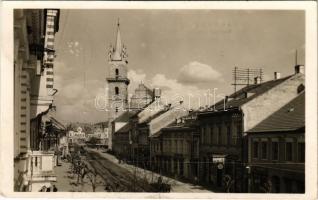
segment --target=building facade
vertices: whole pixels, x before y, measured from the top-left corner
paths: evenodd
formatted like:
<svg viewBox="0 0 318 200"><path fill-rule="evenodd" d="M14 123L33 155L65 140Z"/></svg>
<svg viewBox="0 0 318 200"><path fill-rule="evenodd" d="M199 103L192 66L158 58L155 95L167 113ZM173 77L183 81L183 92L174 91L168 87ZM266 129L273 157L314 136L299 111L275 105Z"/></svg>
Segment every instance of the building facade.
<svg viewBox="0 0 318 200"><path fill-rule="evenodd" d="M159 98L161 94L161 90L158 88L156 88L152 90L142 83L141 83L137 86L139 87L135 89L134 93L130 99L129 108L131 110L140 110L142 109L151 103L156 99L154 98Z"/></svg>
<svg viewBox="0 0 318 200"><path fill-rule="evenodd" d="M44 185L49 186L51 182L56 180L53 170L55 155L54 151L48 151L49 146L42 145L47 138L51 138L55 134L53 129L49 129L53 121L49 113L54 112L53 97L57 91L54 87L53 83L54 79L54 56L55 58L54 43L55 34L59 30L59 10L53 9L40 10L30 9L26 10L16 9L14 12L14 157L14 191L36 191Z"/></svg>
<svg viewBox="0 0 318 200"><path fill-rule="evenodd" d="M151 169L160 173L165 174L177 178L185 179L193 181L197 180L199 167L198 165L199 153L199 135L196 118L196 113L190 113L188 116L180 118L166 127L163 128L158 132L150 137L150 149Z"/></svg>
<svg viewBox="0 0 318 200"><path fill-rule="evenodd" d="M84 133L81 127L79 127L78 126L77 131L72 131L72 130L68 132L68 142L70 145L75 144L84 144L86 142L86 138L87 138L85 131Z"/></svg>
<svg viewBox="0 0 318 200"><path fill-rule="evenodd" d="M249 185L251 192L284 193L305 193L305 106L305 92L302 92L295 98L252 129L248 133L248 143L249 149L248 160L249 176L250 180Z"/></svg>
<svg viewBox="0 0 318 200"><path fill-rule="evenodd" d="M198 118L200 122L200 136L201 140L200 147L200 170L199 181L205 184L212 185L229 192L247 192L249 188L249 181L247 164L248 160L248 149L247 132L269 116L285 105L289 101L296 97L304 86L304 76L303 71L298 69L304 66L295 66L295 74L282 78L269 81L262 83L255 82L255 84L247 86L233 94L225 98L205 111L201 112Z"/></svg>

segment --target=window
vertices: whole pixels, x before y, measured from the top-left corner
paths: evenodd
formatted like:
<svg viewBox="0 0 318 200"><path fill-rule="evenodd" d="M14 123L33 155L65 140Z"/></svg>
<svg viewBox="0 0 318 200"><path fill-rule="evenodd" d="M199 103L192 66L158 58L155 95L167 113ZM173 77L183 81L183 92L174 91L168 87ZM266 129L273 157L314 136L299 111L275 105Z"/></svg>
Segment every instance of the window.
<svg viewBox="0 0 318 200"><path fill-rule="evenodd" d="M227 144L230 145L231 143L231 126L229 125L227 125Z"/></svg>
<svg viewBox="0 0 318 200"><path fill-rule="evenodd" d="M175 143L174 147L174 151L173 149L174 153L175 153L179 152L178 151L177 147L178 148L177 140L175 140L174 143Z"/></svg>
<svg viewBox="0 0 318 200"><path fill-rule="evenodd" d="M180 152L179 153L183 154L184 153L184 149L183 140L181 140L180 143Z"/></svg>
<svg viewBox="0 0 318 200"><path fill-rule="evenodd" d="M205 129L205 139L204 139L206 144L208 144L210 140L209 139L209 135L210 137L209 133L210 135L209 130L209 125L206 124Z"/></svg>
<svg viewBox="0 0 318 200"><path fill-rule="evenodd" d="M302 143L298 143L298 162L303 162L301 163L305 162L305 143L301 142Z"/></svg>
<svg viewBox="0 0 318 200"><path fill-rule="evenodd" d="M233 138L233 144L236 145L238 140L239 137L240 139L241 131L242 127L241 122L239 122L236 127L237 129L236 130L236 134Z"/></svg>
<svg viewBox="0 0 318 200"><path fill-rule="evenodd" d="M116 114L118 111L118 107L116 107L115 110Z"/></svg>
<svg viewBox="0 0 318 200"><path fill-rule="evenodd" d="M205 131L204 127L201 127L201 143L203 144L205 143L204 139L205 141Z"/></svg>
<svg viewBox="0 0 318 200"><path fill-rule="evenodd" d="M262 156L260 157L263 159L267 159L267 142L262 142L261 150L262 148L261 152Z"/></svg>
<svg viewBox="0 0 318 200"><path fill-rule="evenodd" d="M120 76L119 75L119 71L116 67L115 72L116 77Z"/></svg>
<svg viewBox="0 0 318 200"><path fill-rule="evenodd" d="M214 136L213 129L213 124L212 127L210 129L210 144L211 144L215 143L213 141Z"/></svg>
<svg viewBox="0 0 318 200"><path fill-rule="evenodd" d="M119 88L117 87L115 87L115 94L118 95L119 95Z"/></svg>
<svg viewBox="0 0 318 200"><path fill-rule="evenodd" d="M222 137L221 139L222 133L222 127L220 126L218 126L218 144L221 144L222 142Z"/></svg>
<svg viewBox="0 0 318 200"><path fill-rule="evenodd" d="M293 151L292 146L292 142L286 142L286 147L285 152L286 150L286 155L285 160L288 161L292 161L292 156L293 152L291 151Z"/></svg>
<svg viewBox="0 0 318 200"><path fill-rule="evenodd" d="M258 141L254 141L253 144L253 158L256 158L257 159L259 155L259 142Z"/></svg>
<svg viewBox="0 0 318 200"><path fill-rule="evenodd" d="M278 150L279 152L278 148L279 150L278 146L279 148L278 142L272 142L272 160L278 160Z"/></svg>

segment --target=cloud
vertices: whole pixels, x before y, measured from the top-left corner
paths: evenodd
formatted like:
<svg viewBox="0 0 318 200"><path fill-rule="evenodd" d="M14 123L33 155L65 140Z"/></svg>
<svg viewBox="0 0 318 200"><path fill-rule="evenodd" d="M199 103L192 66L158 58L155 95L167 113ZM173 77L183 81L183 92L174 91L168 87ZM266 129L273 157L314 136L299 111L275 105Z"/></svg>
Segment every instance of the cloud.
<svg viewBox="0 0 318 200"><path fill-rule="evenodd" d="M184 66L180 69L178 77L178 81L182 83L204 83L208 82L219 81L217 82L223 81L222 74L218 71L212 67L208 65L195 61L194 61Z"/></svg>
<svg viewBox="0 0 318 200"><path fill-rule="evenodd" d="M145 73L132 70L128 71L128 77L130 80L129 90L130 96L134 93L134 91L138 86L142 82L151 89L156 88L160 88L162 92L161 94L161 98L163 102L168 104L170 103L175 104L182 100L187 108L193 108L195 109L201 107L199 106L211 105L213 99L212 97L213 89L203 89L198 87L194 85L188 85L181 83L176 79L170 78L163 74L157 74L152 77L147 77Z"/></svg>

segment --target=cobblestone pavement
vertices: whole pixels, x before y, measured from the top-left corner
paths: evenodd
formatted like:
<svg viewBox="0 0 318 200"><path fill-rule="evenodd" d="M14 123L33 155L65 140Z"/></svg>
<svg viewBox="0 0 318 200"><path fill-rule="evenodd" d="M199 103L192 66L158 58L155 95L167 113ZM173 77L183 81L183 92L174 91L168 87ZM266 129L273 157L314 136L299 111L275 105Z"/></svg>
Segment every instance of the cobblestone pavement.
<svg viewBox="0 0 318 200"><path fill-rule="evenodd" d="M106 153L103 153L102 150L90 149L88 150L98 153L103 157L111 161L120 167L124 168L131 172L131 173L135 174L141 178L145 178L149 181L156 181L160 175L154 172L147 170L131 165L124 163L126 164L119 164L118 159L114 156L110 154ZM189 183L185 183L169 177L163 176L162 175L163 182L166 182L171 184L172 188L171 187L171 192L183 192L208 193L212 193L213 191L208 190L200 186Z"/></svg>

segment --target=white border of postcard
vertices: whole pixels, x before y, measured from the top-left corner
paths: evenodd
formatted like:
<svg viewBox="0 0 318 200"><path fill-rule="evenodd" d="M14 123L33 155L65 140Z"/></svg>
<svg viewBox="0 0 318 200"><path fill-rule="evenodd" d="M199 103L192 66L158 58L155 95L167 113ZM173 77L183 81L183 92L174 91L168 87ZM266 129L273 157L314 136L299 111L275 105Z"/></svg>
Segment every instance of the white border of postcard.
<svg viewBox="0 0 318 200"><path fill-rule="evenodd" d="M316 2L309 1L259 2L238 1L220 2L139 2L121 2L115 1L111 2L77 1L28 1L22 2L8 1L2 2L1 23L1 68L0 75L1 84L0 92L1 102L0 129L1 137L0 143L1 153L0 185L1 195L8 197L42 197L87 198L122 198L127 199L154 198L207 199L205 198L222 199L306 199L308 200L317 198L317 106L317 6ZM262 194L216 193L110 193L82 193L68 192L46 193L13 192L13 66L13 8L49 8L72 9L228 9L232 10L239 9L244 9L266 10L270 9L279 10L305 10L306 16L306 77L306 153L305 176L305 194Z"/></svg>

